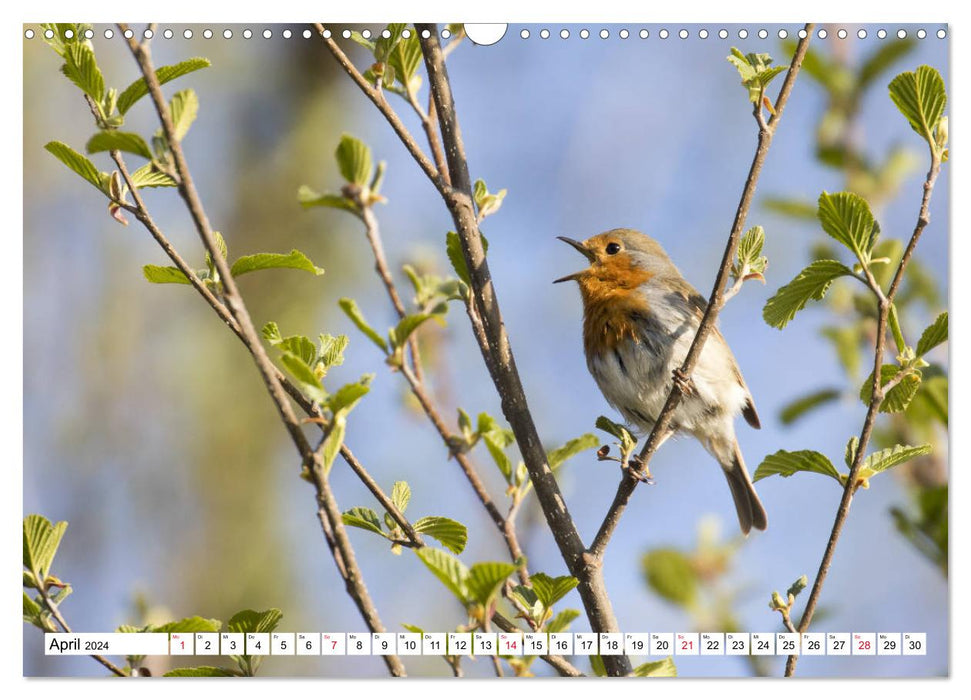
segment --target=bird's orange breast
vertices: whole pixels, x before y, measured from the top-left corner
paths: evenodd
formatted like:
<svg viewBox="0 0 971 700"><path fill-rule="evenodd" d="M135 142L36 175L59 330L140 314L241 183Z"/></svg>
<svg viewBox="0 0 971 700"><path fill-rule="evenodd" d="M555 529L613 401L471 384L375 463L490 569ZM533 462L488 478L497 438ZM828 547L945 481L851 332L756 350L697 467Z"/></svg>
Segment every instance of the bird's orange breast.
<svg viewBox="0 0 971 700"><path fill-rule="evenodd" d="M583 334L585 350L588 356L594 353L610 352L626 339L637 340L638 330L635 317L649 313L650 309L643 295L637 293L638 288L653 276L650 272L631 265L628 256L622 253L605 265L597 265L578 279L584 306Z"/></svg>

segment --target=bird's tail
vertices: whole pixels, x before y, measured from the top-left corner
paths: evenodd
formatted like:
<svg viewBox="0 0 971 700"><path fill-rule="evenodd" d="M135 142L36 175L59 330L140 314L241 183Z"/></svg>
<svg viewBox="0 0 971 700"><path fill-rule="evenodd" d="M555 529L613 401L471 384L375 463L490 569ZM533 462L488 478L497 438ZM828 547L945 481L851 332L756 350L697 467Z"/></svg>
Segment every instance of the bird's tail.
<svg viewBox="0 0 971 700"><path fill-rule="evenodd" d="M729 485L735 505L740 526L743 533L748 535L752 527L764 531L767 527L767 514L755 490L746 468L738 443L734 440L732 460L729 464L722 463L722 467Z"/></svg>

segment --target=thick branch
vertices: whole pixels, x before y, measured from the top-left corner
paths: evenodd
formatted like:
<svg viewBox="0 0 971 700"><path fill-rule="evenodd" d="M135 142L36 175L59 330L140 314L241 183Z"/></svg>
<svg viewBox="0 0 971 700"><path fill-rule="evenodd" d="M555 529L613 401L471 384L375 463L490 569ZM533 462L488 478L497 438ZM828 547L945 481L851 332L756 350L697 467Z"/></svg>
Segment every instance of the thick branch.
<svg viewBox="0 0 971 700"><path fill-rule="evenodd" d="M940 157L932 151L932 161L923 186L923 193L917 223L890 285L888 292L885 296L870 273L867 280L878 302L879 313L874 352L873 389L856 451L826 547L804 611L798 627L799 632L805 633L810 625L840 537L857 487L857 476L863 461L881 403L890 387L882 384L880 380L886 341L886 333L890 309L901 282L905 270L920 238L929 221L929 206L934 187L941 168ZM785 676L790 677L794 675L798 656L791 655L787 658Z"/></svg>
<svg viewBox="0 0 971 700"><path fill-rule="evenodd" d="M725 291L737 248L765 159L807 50L814 24L805 24L805 35L798 44L775 105L776 114L766 123L761 117L761 102L754 105L754 113L759 124L758 143L743 190L723 256L704 315L680 370L681 377L689 377L700 355L705 342L715 326L716 317L725 303ZM639 481L631 470L626 470L613 501L590 550L601 559L605 549ZM673 415L683 396L683 385L676 380L651 433L638 456L641 468L645 469L660 445L669 434Z"/></svg>
<svg viewBox="0 0 971 700"><path fill-rule="evenodd" d="M546 520L568 569L580 582L578 588L592 628L597 632L618 631L617 621L604 585L602 569L585 556L585 548L550 468L528 405L502 318L485 255L474 209L471 190L472 185L450 85L436 25L416 24L434 103L437 112L452 186L442 192L459 236L470 278L473 303L469 310L471 320L481 320L484 338L479 338L480 350L500 397L503 412L514 433ZM627 656L604 656L604 662L610 675L625 675L632 670Z"/></svg>

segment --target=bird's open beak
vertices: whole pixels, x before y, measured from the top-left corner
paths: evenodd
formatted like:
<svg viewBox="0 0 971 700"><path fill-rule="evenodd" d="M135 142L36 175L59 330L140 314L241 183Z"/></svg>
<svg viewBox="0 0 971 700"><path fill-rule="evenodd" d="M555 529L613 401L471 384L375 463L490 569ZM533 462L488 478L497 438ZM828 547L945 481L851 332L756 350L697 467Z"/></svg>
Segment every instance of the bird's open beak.
<svg viewBox="0 0 971 700"><path fill-rule="evenodd" d="M558 239L570 245L587 258L592 263L595 259L594 254L590 251L581 243L575 240L561 236L557 236ZM578 279L585 271L580 271L554 280L554 283L558 283Z"/></svg>

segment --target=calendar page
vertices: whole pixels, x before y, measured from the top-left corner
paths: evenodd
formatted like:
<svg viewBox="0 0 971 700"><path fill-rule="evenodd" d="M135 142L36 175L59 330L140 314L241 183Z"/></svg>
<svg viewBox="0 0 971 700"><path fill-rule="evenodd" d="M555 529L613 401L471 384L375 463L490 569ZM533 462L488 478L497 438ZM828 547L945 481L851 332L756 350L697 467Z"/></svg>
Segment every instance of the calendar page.
<svg viewBox="0 0 971 700"><path fill-rule="evenodd" d="M316 23L23 24L23 675L30 677L542 678L546 677L921 678L950 676L949 463L950 27L944 23L343 23Z"/></svg>

